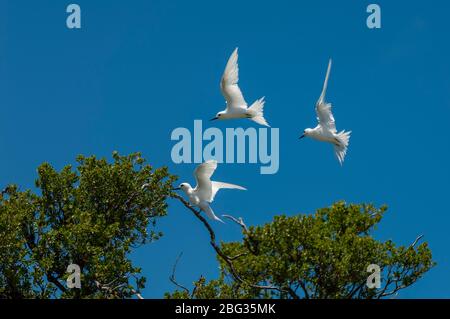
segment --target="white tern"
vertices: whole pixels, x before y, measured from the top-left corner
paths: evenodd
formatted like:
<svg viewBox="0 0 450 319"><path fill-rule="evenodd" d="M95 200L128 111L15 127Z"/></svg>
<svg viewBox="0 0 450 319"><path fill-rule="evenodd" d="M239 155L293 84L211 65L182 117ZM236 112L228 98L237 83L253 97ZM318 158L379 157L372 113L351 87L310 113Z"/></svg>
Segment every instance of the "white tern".
<svg viewBox="0 0 450 319"><path fill-rule="evenodd" d="M213 160L209 160L197 166L194 172L194 176L197 183L196 187L194 188L188 183L181 183L177 189L181 189L188 197L191 204L198 207L208 215L212 219L223 222L220 218L215 215L210 205L213 201L215 196L219 189L225 188L228 189L233 189L246 190L246 188L237 185L215 181L211 181L211 177L216 169L217 167L217 161Z"/></svg>
<svg viewBox="0 0 450 319"><path fill-rule="evenodd" d="M233 52L229 59L222 77L220 85L222 93L226 101L226 110L218 112L212 120L220 120L246 118L249 119L261 125L270 126L265 119L263 112L265 102L263 97L257 100L249 107L248 106L238 85L239 76L238 57L238 47Z"/></svg>
<svg viewBox="0 0 450 319"><path fill-rule="evenodd" d="M331 110L332 106L331 103L326 103L325 98L332 62L330 58L321 96L316 103L316 111L318 124L314 129L309 128L305 129L302 136L299 138L308 137L321 141L333 144L335 154L341 165L343 164L349 143L351 131L347 132L343 131L337 133L334 117Z"/></svg>

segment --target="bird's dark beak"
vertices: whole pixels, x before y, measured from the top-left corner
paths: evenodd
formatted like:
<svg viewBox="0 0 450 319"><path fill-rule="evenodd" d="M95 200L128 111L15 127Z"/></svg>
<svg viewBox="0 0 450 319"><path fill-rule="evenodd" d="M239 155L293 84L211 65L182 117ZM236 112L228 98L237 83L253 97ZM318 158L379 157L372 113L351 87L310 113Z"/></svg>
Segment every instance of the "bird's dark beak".
<svg viewBox="0 0 450 319"><path fill-rule="evenodd" d="M299 139L301 139L305 137L305 134L304 134L300 136Z"/></svg>
<svg viewBox="0 0 450 319"><path fill-rule="evenodd" d="M171 189L174 191L182 189L179 187Z"/></svg>
<svg viewBox="0 0 450 319"><path fill-rule="evenodd" d="M213 121L218 119L218 117L215 117L211 119L208 121Z"/></svg>

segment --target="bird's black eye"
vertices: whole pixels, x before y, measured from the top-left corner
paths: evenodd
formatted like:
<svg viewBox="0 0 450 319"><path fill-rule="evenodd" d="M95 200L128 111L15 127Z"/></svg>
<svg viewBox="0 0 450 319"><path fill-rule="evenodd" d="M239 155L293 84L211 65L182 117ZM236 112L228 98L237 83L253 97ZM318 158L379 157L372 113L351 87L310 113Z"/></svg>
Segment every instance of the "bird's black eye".
<svg viewBox="0 0 450 319"><path fill-rule="evenodd" d="M220 114L217 116L220 117L222 115Z"/></svg>

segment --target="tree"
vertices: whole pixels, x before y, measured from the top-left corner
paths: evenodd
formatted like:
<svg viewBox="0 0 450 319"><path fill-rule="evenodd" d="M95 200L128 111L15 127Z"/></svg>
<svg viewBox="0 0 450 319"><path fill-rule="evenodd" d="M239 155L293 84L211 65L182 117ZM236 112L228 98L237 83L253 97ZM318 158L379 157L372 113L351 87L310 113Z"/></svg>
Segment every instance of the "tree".
<svg viewBox="0 0 450 319"><path fill-rule="evenodd" d="M171 193L172 183L175 179L165 168L152 169L138 153L127 156L120 156L116 151L113 155L113 163L93 157L78 156L76 171L69 165L58 172L51 166L45 163L38 168L38 178L36 183L39 193L29 191L19 191L18 186L10 185L2 193L0 199L0 298L129 298L136 294L140 298L139 290L144 286L145 278L140 275L140 268L133 265L128 256L132 249L143 244L156 241L162 234L155 229L156 220L168 213L166 200ZM65 281L70 274L65 271L70 264L77 264L81 270L82 289L68 289Z"/></svg>
<svg viewBox="0 0 450 319"><path fill-rule="evenodd" d="M276 216L272 222L261 226L247 227L242 219L226 216L242 228L243 241L217 244L214 229L204 217L182 197L172 191L172 184L177 179L164 168L152 169L138 153L123 156L113 152L113 163L94 157L78 156L76 170L69 165L58 172L46 162L38 168L37 192L21 191L14 185L7 186L0 194L0 298L142 298L139 292L145 286L145 278L140 274L141 270L129 258L130 251L141 245L156 241L163 235L155 229L157 220L167 214L167 198L177 198L203 225L209 234L212 248L216 251L221 271L218 279L208 281L202 277L196 282L192 291L179 284L175 278L176 263L171 279L181 290L166 294L167 298L379 298L391 296L414 283L434 265L431 252L426 243L418 245L421 235L410 246L397 246L391 241L381 242L372 237L373 230L385 214L386 207L376 208L371 205L349 205L339 202L328 208L319 209L314 215ZM366 267L376 263L382 270L382 288L370 290L366 284L369 274ZM75 264L80 268L81 289L67 287L66 281L69 277L68 266Z"/></svg>
<svg viewBox="0 0 450 319"><path fill-rule="evenodd" d="M227 216L243 228L243 241L235 242L216 244L214 232L205 219L184 200L179 198L205 225L210 233L212 246L217 251L221 272L219 278L208 282L203 276L195 283L192 291L179 284L175 279L175 267L172 280L181 290L166 294L166 298L292 298L382 298L395 295L398 291L411 285L424 275L434 265L431 252L426 242L416 247L421 235L409 246L397 246L390 240L382 242L372 238L372 232L386 211L386 207L376 208L372 205L358 205L339 202L328 208L319 209L314 215L276 216L272 222L265 225L247 228L242 220ZM381 277L382 285L380 289L369 289L366 283L369 275L366 268L372 264L377 264L381 269Z"/></svg>

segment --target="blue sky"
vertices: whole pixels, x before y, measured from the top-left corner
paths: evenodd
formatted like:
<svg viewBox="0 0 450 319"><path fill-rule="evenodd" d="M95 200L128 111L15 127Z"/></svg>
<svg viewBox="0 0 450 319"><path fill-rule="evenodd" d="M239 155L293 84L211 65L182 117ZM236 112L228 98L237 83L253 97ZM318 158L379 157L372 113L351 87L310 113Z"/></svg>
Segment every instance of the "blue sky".
<svg viewBox="0 0 450 319"><path fill-rule="evenodd" d="M194 119L209 119L225 106L218 85L227 59L236 46L240 51L240 84L249 103L266 95L265 114L272 126L280 129L280 171L274 175L259 175L259 165L220 164L213 178L246 186L249 191L221 191L213 204L216 212L242 216L250 226L269 222L274 215L308 213L342 199L348 202L371 202L377 205L387 204L390 208L376 233L377 238L407 245L420 234L428 241L438 265L416 284L399 295L405 298L450 298L450 272L448 186L450 175L450 146L447 120L450 116L450 50L448 18L449 1L434 1L432 6L423 1L378 1L382 10L382 29L370 30L365 26L367 1L257 1L252 2L234 1L76 1L82 9L82 30L69 30L65 25L67 0L10 1L0 0L0 184L17 183L22 189L33 188L37 166L46 160L59 169L72 162L78 154L110 157L114 149L124 154L139 151L155 166L169 165L171 172L192 183L195 164L174 165L170 156L172 145L169 134L177 127L192 128ZM175 288L168 279L177 254L184 253L177 270L178 282L188 285L202 275L213 279L219 271L206 232L194 217L176 202L170 202L169 215L160 221L158 228L166 234L160 241L141 248L133 255L133 261L142 267L148 283L142 295L156 298ZM334 59L327 99L333 103L337 127L353 131L345 166L340 167L329 145L297 138L304 128L315 126L314 104L320 92L329 57ZM223 241L240 240L240 229L231 223L224 225L213 224L219 237ZM217 128L253 126L250 122L229 121L212 124Z"/></svg>

